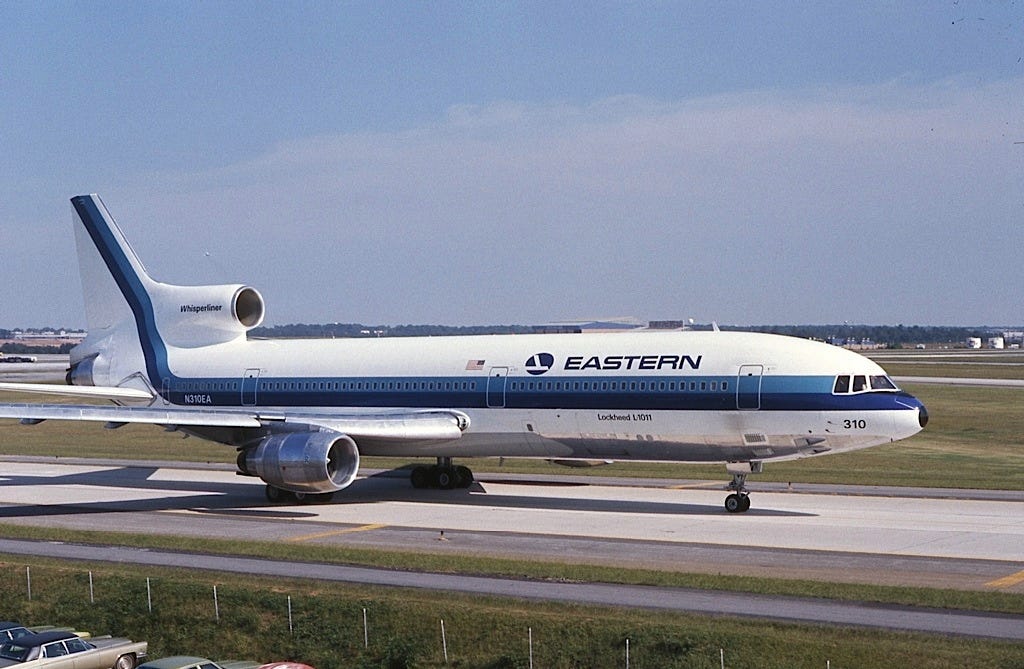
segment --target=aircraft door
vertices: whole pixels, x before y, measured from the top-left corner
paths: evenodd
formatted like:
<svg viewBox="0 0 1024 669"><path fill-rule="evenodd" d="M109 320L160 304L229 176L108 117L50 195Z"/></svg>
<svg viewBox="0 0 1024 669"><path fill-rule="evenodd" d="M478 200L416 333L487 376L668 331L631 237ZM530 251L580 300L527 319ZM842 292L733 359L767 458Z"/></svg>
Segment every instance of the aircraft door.
<svg viewBox="0 0 1024 669"><path fill-rule="evenodd" d="M257 386L260 373L260 369L246 369L242 379L241 392L241 404L244 406L254 406L257 402Z"/></svg>
<svg viewBox="0 0 1024 669"><path fill-rule="evenodd" d="M486 396L486 404L488 408L503 408L505 405L505 396L508 371L508 367L492 367L489 373Z"/></svg>
<svg viewBox="0 0 1024 669"><path fill-rule="evenodd" d="M760 399L763 365L742 365L739 370L737 380L737 408L741 410L760 410Z"/></svg>

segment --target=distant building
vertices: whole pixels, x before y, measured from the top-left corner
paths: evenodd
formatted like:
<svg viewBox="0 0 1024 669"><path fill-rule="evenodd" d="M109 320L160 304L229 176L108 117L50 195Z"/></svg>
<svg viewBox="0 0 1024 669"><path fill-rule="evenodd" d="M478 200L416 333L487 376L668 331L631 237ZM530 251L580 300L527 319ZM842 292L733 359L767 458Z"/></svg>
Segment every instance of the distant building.
<svg viewBox="0 0 1024 669"><path fill-rule="evenodd" d="M1003 336L999 336L995 337L991 337L987 339L987 345L989 349L995 349L1000 350L1005 348L1005 342Z"/></svg>
<svg viewBox="0 0 1024 669"><path fill-rule="evenodd" d="M643 328L643 324L631 319L603 321L572 321L543 324L534 326L536 333L592 333L629 331Z"/></svg>
<svg viewBox="0 0 1024 669"><path fill-rule="evenodd" d="M982 349L982 339L979 337L968 337L966 341L966 347L969 349Z"/></svg>

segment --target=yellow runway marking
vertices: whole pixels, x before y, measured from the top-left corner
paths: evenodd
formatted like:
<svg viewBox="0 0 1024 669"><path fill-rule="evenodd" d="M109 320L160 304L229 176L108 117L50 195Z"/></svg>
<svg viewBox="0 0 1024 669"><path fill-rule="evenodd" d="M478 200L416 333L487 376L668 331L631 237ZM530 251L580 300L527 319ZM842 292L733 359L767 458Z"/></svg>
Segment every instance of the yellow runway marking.
<svg viewBox="0 0 1024 669"><path fill-rule="evenodd" d="M716 481L711 481L705 482L669 486L668 489L687 489L704 488L718 486L723 486L722 482Z"/></svg>
<svg viewBox="0 0 1024 669"><path fill-rule="evenodd" d="M386 524L369 524L361 526L312 534L304 535L288 539L289 542L301 542L356 532L367 531L386 527Z"/></svg>
<svg viewBox="0 0 1024 669"><path fill-rule="evenodd" d="M985 584L986 587L997 588L1007 588L1024 582L1024 571L1019 571L1017 573L995 580L989 582Z"/></svg>

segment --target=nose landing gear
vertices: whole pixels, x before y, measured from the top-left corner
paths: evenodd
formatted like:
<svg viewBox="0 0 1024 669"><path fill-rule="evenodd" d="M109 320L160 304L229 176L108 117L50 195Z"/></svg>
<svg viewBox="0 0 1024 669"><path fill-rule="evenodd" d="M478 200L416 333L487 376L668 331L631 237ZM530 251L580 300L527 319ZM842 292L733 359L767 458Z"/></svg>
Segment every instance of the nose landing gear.
<svg viewBox="0 0 1024 669"><path fill-rule="evenodd" d="M732 481L728 484L727 489L734 491L726 497L724 505L727 512L732 513L743 513L749 510L750 506L749 496L745 484L747 475L753 473L761 473L763 466L761 461L727 463L727 471L733 476Z"/></svg>

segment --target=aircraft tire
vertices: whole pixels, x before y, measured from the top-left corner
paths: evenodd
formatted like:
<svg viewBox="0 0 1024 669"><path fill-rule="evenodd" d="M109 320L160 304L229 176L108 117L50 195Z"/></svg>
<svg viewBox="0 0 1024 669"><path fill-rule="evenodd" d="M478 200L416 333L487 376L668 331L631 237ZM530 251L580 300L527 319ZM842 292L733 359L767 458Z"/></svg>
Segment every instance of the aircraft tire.
<svg viewBox="0 0 1024 669"><path fill-rule="evenodd" d="M740 513L744 511L743 504L743 498L739 495L734 493L727 496L724 505L727 512L732 513Z"/></svg>
<svg viewBox="0 0 1024 669"><path fill-rule="evenodd" d="M272 503L282 503L287 502L291 493L278 487L267 484L265 488L265 495L268 501Z"/></svg>
<svg viewBox="0 0 1024 669"><path fill-rule="evenodd" d="M438 467L434 474L434 479L437 487L444 490L449 490L458 487L459 479L457 472L454 468L446 467Z"/></svg>
<svg viewBox="0 0 1024 669"><path fill-rule="evenodd" d="M740 512L745 512L749 510L751 503L748 495L741 495L741 507Z"/></svg>
<svg viewBox="0 0 1024 669"><path fill-rule="evenodd" d="M410 474L410 481L413 487L417 489L424 489L430 487L431 477L429 468L422 466L416 466Z"/></svg>
<svg viewBox="0 0 1024 669"><path fill-rule="evenodd" d="M455 470L459 483L458 488L467 488L474 482L474 476L472 472L467 466L455 466Z"/></svg>

